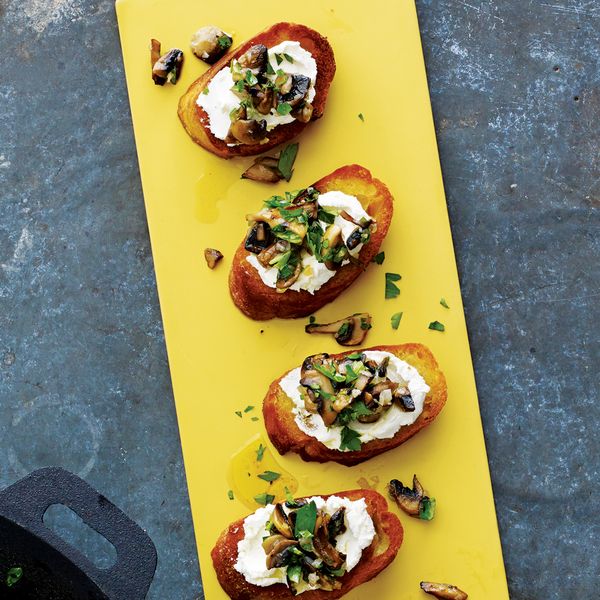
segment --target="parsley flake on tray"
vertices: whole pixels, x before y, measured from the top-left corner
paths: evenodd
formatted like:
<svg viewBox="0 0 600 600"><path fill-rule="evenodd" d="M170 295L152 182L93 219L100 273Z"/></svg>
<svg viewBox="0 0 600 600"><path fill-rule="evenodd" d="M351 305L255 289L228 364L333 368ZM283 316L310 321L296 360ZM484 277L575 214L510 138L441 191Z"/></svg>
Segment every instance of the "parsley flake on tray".
<svg viewBox="0 0 600 600"><path fill-rule="evenodd" d="M401 275L394 273L385 273L385 299L391 299L395 298L400 295L400 290L395 283L396 282L401 280Z"/></svg>
<svg viewBox="0 0 600 600"><path fill-rule="evenodd" d="M275 481L280 478L281 474L279 473L267 470L256 476L264 481L271 482Z"/></svg>
<svg viewBox="0 0 600 600"><path fill-rule="evenodd" d="M446 331L445 330L445 326L440 322L436 320L436 321L431 322L428 327L430 330L434 330L442 332Z"/></svg>
<svg viewBox="0 0 600 600"><path fill-rule="evenodd" d="M391 324L393 329L397 330L398 328L403 315L403 312L398 312L391 316Z"/></svg>

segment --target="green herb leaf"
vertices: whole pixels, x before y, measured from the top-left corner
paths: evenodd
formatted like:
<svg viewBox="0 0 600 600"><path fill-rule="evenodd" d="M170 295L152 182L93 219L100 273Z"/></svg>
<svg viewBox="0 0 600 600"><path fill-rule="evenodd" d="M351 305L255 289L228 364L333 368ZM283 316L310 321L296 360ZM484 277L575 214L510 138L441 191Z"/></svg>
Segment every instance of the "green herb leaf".
<svg viewBox="0 0 600 600"><path fill-rule="evenodd" d="M302 574L302 567L298 563L293 565L289 565L287 569L287 575L288 579L294 583L298 583L300 581Z"/></svg>
<svg viewBox="0 0 600 600"><path fill-rule="evenodd" d="M394 282L398 281L402 278L399 274L393 273L385 273L385 299L391 299L395 298L400 294L400 290Z"/></svg>
<svg viewBox="0 0 600 600"><path fill-rule="evenodd" d="M218 37L217 42L218 46L222 49L228 49L232 44L232 39L225 35Z"/></svg>
<svg viewBox="0 0 600 600"><path fill-rule="evenodd" d="M251 421L255 422L259 420L259 418L255 416L251 418Z"/></svg>
<svg viewBox="0 0 600 600"><path fill-rule="evenodd" d="M293 167L299 148L299 143L288 144L281 153L278 162L278 169L284 178L289 182L293 173Z"/></svg>
<svg viewBox="0 0 600 600"><path fill-rule="evenodd" d="M209 88L207 87L205 87L202 92L203 95L208 95L209 93Z"/></svg>
<svg viewBox="0 0 600 600"><path fill-rule="evenodd" d="M349 322L345 321L347 322L342 323L337 332L337 336L344 338L348 335L352 328L352 326Z"/></svg>
<svg viewBox="0 0 600 600"><path fill-rule="evenodd" d="M262 461L266 447L263 446L261 442L256 452L257 454L257 460L258 462Z"/></svg>
<svg viewBox="0 0 600 600"><path fill-rule="evenodd" d="M322 254L323 230L321 225L318 220L310 224L307 232L306 241L308 247L317 261L321 262L323 261Z"/></svg>
<svg viewBox="0 0 600 600"><path fill-rule="evenodd" d="M361 113L360 114L359 112L358 117L363 123L365 120L364 115Z"/></svg>
<svg viewBox="0 0 600 600"><path fill-rule="evenodd" d="M368 330L372 328L372 326L368 321L367 319L363 318L361 318L361 329L364 330Z"/></svg>
<svg viewBox="0 0 600 600"><path fill-rule="evenodd" d="M376 255L375 256L372 261L373 262L377 263L379 265L383 264L383 263L385 259L385 252L383 251L381 252L380 252Z"/></svg>
<svg viewBox="0 0 600 600"><path fill-rule="evenodd" d="M265 506L273 502L275 498L275 496L271 494L263 493L254 497L254 500L259 504Z"/></svg>
<svg viewBox="0 0 600 600"><path fill-rule="evenodd" d="M172 69L172 70L168 72L167 78L170 83L174 85L177 83L177 71L176 69Z"/></svg>
<svg viewBox="0 0 600 600"><path fill-rule="evenodd" d="M228 490L227 494L229 499L230 500L234 500L234 494L232 490Z"/></svg>
<svg viewBox="0 0 600 600"><path fill-rule="evenodd" d="M283 59L281 55L276 53L274 55L278 66L279 65L283 62Z"/></svg>
<svg viewBox="0 0 600 600"><path fill-rule="evenodd" d="M251 70L247 70L245 75L244 80L249 86L253 86L257 84L259 82L258 81L257 77L253 74Z"/></svg>
<svg viewBox="0 0 600 600"><path fill-rule="evenodd" d="M419 518L425 520L429 521L433 519L435 514L436 502L435 498L431 498L424 496L419 504Z"/></svg>
<svg viewBox="0 0 600 600"><path fill-rule="evenodd" d="M333 366L327 367L317 364L313 364L314 368L330 379L335 382L340 382L345 381L345 376L338 374Z"/></svg>
<svg viewBox="0 0 600 600"><path fill-rule="evenodd" d="M442 306L448 309L450 308L447 303L445 299L443 298L441 298L440 303Z"/></svg>
<svg viewBox="0 0 600 600"><path fill-rule="evenodd" d="M283 53L284 58L289 62L293 64L294 62L294 61L293 57L286 53Z"/></svg>
<svg viewBox="0 0 600 600"><path fill-rule="evenodd" d="M286 497L286 501L290 503L294 503L296 501L295 500L292 494L287 486L286 487L285 485L284 490Z"/></svg>
<svg viewBox="0 0 600 600"><path fill-rule="evenodd" d="M346 426L344 426L341 432L341 441L339 450L343 450L347 449L351 451L357 451L361 449L360 434Z"/></svg>
<svg viewBox="0 0 600 600"><path fill-rule="evenodd" d="M292 108L291 104L287 102L282 102L277 105L277 113L282 116L288 115L291 112Z"/></svg>
<svg viewBox="0 0 600 600"><path fill-rule="evenodd" d="M309 318L309 322L310 324L314 324L316 321L316 317L313 315L312 314Z"/></svg>
<svg viewBox="0 0 600 600"><path fill-rule="evenodd" d="M362 360L362 353L358 352L353 352L355 353L349 354L345 357L349 359L352 360Z"/></svg>
<svg viewBox="0 0 600 600"><path fill-rule="evenodd" d="M266 471L258 475L258 478L268 482L272 482L280 478L281 474L276 472L270 471Z"/></svg>
<svg viewBox="0 0 600 600"><path fill-rule="evenodd" d="M245 88L244 84L244 80L240 80L236 82L233 87L236 91L241 93L244 92Z"/></svg>
<svg viewBox="0 0 600 600"><path fill-rule="evenodd" d="M242 418L242 412L240 411L235 411L235 413L238 417Z"/></svg>
<svg viewBox="0 0 600 600"><path fill-rule="evenodd" d="M20 567L13 567L8 570L6 577L6 586L11 587L14 585L22 578L23 574L23 569Z"/></svg>
<svg viewBox="0 0 600 600"><path fill-rule="evenodd" d="M312 535L315 527L317 514L317 508L315 502L313 500L299 509L296 513L295 529L294 533L296 538L301 537L301 532L307 532Z"/></svg>
<svg viewBox="0 0 600 600"><path fill-rule="evenodd" d="M403 315L403 312L398 312L394 314L393 314L391 318L391 325L393 329L397 330L399 326L401 319Z"/></svg>
<svg viewBox="0 0 600 600"><path fill-rule="evenodd" d="M255 407L251 405L249 405L244 409L244 413L247 413L253 410Z"/></svg>
<svg viewBox="0 0 600 600"><path fill-rule="evenodd" d="M279 224L272 228L273 234L277 237L285 240L297 245L302 244L303 238L297 233L282 224Z"/></svg>
<svg viewBox="0 0 600 600"><path fill-rule="evenodd" d="M351 383L357 379L359 375L359 373L355 372L352 365L348 364L346 364L346 376L345 383L348 383L347 384Z"/></svg>
<svg viewBox="0 0 600 600"><path fill-rule="evenodd" d="M445 327L441 322L437 321L434 321L430 323L428 327L429 329L438 331L443 332L445 331Z"/></svg>
<svg viewBox="0 0 600 600"><path fill-rule="evenodd" d="M269 60L266 65L266 73L269 75L275 75L275 71L272 66Z"/></svg>

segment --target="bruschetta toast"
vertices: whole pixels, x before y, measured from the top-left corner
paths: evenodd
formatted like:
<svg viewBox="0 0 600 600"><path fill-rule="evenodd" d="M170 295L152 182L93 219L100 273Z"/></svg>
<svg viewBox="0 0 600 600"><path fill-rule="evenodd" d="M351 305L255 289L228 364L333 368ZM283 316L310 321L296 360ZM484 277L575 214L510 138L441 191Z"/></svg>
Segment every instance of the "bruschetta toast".
<svg viewBox="0 0 600 600"><path fill-rule="evenodd" d="M402 543L403 529L399 519L389 511L385 498L375 491L361 489L342 492L333 495L304 498L275 505L269 504L250 515L233 523L221 534L211 554L217 577L224 591L234 600L289 600L298 596L306 600L338 599L351 590L375 577L393 561Z"/></svg>
<svg viewBox="0 0 600 600"><path fill-rule="evenodd" d="M317 32L303 25L282 22L275 24L226 54L192 84L180 100L178 114L185 129L195 142L216 155L227 158L260 154L298 135L308 123L323 116L328 93L336 68L333 51L328 41Z"/></svg>
<svg viewBox="0 0 600 600"><path fill-rule="evenodd" d="M442 409L447 399L447 388L445 378L430 350L421 344L405 344L396 346L379 346L364 350L333 355L322 354L308 357L301 366L288 372L271 385L262 405L266 429L271 441L280 453L297 452L304 460L321 462L332 461L348 466L355 465L400 445L432 422Z"/></svg>
<svg viewBox="0 0 600 600"><path fill-rule="evenodd" d="M309 315L333 300L363 272L378 252L388 231L393 213L393 198L388 188L365 168L358 165L348 165L338 169L307 188L294 193L268 198L259 212L248 216L249 228L247 235L233 258L229 281L231 296L240 310L252 319L293 318Z"/></svg>

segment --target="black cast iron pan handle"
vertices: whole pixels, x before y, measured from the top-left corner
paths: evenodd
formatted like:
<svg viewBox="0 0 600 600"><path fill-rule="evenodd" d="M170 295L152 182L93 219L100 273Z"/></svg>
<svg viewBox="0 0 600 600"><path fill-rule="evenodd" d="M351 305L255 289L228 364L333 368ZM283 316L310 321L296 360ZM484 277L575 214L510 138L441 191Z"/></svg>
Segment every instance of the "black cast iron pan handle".
<svg viewBox="0 0 600 600"><path fill-rule="evenodd" d="M37 536L63 554L92 580L110 600L141 600L145 598L156 569L157 557L155 546L147 534L118 508L79 477L61 468L52 467L37 470L0 493L0 513ZM52 504L61 504L68 507L80 516L84 522L113 544L118 555L115 564L107 569L99 569L81 553L45 526L42 516Z"/></svg>

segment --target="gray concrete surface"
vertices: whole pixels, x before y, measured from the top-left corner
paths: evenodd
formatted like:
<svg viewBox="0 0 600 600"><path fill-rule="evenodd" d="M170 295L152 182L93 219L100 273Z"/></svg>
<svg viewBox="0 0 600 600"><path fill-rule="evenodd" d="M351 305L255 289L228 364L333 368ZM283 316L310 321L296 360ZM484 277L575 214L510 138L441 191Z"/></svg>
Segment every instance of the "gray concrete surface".
<svg viewBox="0 0 600 600"><path fill-rule="evenodd" d="M594 0L417 0L438 137L466 309L511 595L514 600L550 600L597 597L600 537L599 433L600 209L599 120L600 4ZM149 597L158 600L191 600L201 596L193 535L113 7L111 0L0 0L0 482L2 488L36 467L57 463L83 475L148 530L159 550L159 566ZM69 518L57 516L54 525L64 527Z"/></svg>

